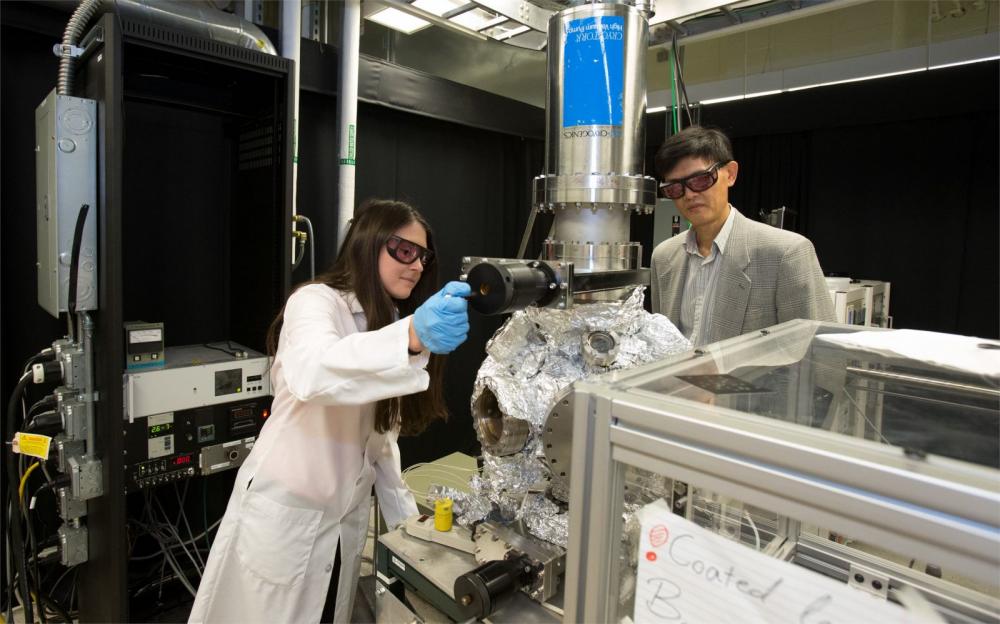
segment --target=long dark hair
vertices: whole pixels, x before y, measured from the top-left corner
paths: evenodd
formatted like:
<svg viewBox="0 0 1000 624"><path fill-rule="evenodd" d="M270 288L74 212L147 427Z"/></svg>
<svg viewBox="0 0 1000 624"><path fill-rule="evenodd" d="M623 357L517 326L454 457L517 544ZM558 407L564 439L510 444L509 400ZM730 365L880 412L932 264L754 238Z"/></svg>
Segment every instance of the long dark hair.
<svg viewBox="0 0 1000 624"><path fill-rule="evenodd" d="M298 286L319 283L340 291L353 292L364 311L368 331L378 330L413 313L437 288L437 263L425 266L420 279L406 300L393 299L382 285L379 273L379 256L384 245L396 231L414 222L418 223L427 231L427 249L435 250L432 230L424 217L413 206L397 201L372 199L365 201L357 211L333 265L313 280ZM375 428L380 434L399 426L402 435L415 435L421 432L434 420L448 418L443 396L444 357L432 354L427 368L430 378L429 388L424 392L377 401L375 412ZM284 314L284 307L270 325L267 335L267 348L270 355L276 355Z"/></svg>

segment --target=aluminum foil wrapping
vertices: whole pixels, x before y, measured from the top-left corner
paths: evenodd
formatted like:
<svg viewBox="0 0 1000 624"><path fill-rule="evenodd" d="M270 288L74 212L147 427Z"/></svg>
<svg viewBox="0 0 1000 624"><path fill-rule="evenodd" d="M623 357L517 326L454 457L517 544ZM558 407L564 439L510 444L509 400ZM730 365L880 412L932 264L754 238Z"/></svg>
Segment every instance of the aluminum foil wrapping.
<svg viewBox="0 0 1000 624"><path fill-rule="evenodd" d="M532 376L524 377L509 372L515 360L499 363L488 356L479 370L473 391L473 403L486 387L496 396L499 406L505 414L528 421L534 433L540 432L547 417L550 401L566 383L565 377L553 376L549 371L543 372L536 371Z"/></svg>
<svg viewBox="0 0 1000 624"><path fill-rule="evenodd" d="M568 545L568 514L543 495L533 493L524 497L520 512L520 516L532 535L564 548Z"/></svg>
<svg viewBox="0 0 1000 624"><path fill-rule="evenodd" d="M691 345L668 319L659 314L649 314L643 307L643 287L637 287L625 301L579 304L567 310L561 310L533 307L514 313L487 344L487 357L478 372L472 395L473 407L486 389L492 392L504 417L525 420L531 431L527 444L519 452L501 457L484 451L482 476L473 478L470 483L475 494L491 503L495 514L506 521L521 519L533 536L566 547L567 514L538 492L546 492L550 479L552 487L565 490L567 483L552 479L544 460L541 437L556 397L575 381L600 373L628 368L692 349ZM613 332L618 340L618 353L608 366L591 365L584 359L583 344L586 336L594 331ZM566 501L566 491L557 497ZM476 429L482 443L482 432Z"/></svg>
<svg viewBox="0 0 1000 624"><path fill-rule="evenodd" d="M623 511L623 536L624 538L622 552L624 556L624 561L628 563L631 567L635 567L638 561L638 552L640 541L641 526L637 514L645 505L625 503Z"/></svg>
<svg viewBox="0 0 1000 624"><path fill-rule="evenodd" d="M647 313L643 307L643 288L636 288L627 300L620 302L578 305L568 310L552 310L541 308L529 308L514 315L522 314L533 323L516 322L520 333L533 324L544 341L548 354L540 369L563 383L560 389L578 379L601 372L630 368L639 364L661 359L667 355L691 350L691 344L665 316ZM620 339L618 356L609 367L591 367L582 359L581 346L584 336L595 329L614 332ZM511 363L515 365L519 361L516 357Z"/></svg>
<svg viewBox="0 0 1000 624"><path fill-rule="evenodd" d="M504 457L484 454L480 493L484 493L492 500L496 500L504 494L516 497L519 500L531 490L545 489L547 473L543 464L537 460L538 439L534 438L523 452Z"/></svg>
<svg viewBox="0 0 1000 624"><path fill-rule="evenodd" d="M492 507L489 501L479 495L462 492L453 488L433 483L428 489L427 500L431 501L443 498L451 498L453 515L456 522L465 527L469 527L476 522L483 520L490 514Z"/></svg>
<svg viewBox="0 0 1000 624"><path fill-rule="evenodd" d="M525 314L517 313L508 320L487 344L486 351L494 363L503 363L503 367L512 377L523 379L533 377L544 363L547 349L544 339L538 332L534 323Z"/></svg>
<svg viewBox="0 0 1000 624"><path fill-rule="evenodd" d="M549 492L555 499L562 501L569 501L569 482L566 478L551 478Z"/></svg>
<svg viewBox="0 0 1000 624"><path fill-rule="evenodd" d="M626 502L623 511L623 544L619 561L619 578L621 582L619 590L619 605L623 606L632 604L635 592L641 530L641 526L637 514L644 505L634 504Z"/></svg>

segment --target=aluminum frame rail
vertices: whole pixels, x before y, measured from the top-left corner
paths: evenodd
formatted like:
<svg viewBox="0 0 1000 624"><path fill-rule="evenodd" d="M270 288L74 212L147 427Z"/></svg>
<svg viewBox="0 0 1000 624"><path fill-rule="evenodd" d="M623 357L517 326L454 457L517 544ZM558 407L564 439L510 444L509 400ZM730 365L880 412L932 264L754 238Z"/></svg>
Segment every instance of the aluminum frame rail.
<svg viewBox="0 0 1000 624"><path fill-rule="evenodd" d="M616 621L621 541L625 465L639 466L788 516L956 570L968 577L992 585L1000 565L1000 492L996 470L936 456L920 458L906 455L900 448L690 402L665 403L663 397L633 388L665 376L673 366L702 356L690 354L597 381L577 383L572 394L574 427L565 609L566 621ZM800 330L807 321L791 321L760 334L738 337L722 343L729 345Z"/></svg>

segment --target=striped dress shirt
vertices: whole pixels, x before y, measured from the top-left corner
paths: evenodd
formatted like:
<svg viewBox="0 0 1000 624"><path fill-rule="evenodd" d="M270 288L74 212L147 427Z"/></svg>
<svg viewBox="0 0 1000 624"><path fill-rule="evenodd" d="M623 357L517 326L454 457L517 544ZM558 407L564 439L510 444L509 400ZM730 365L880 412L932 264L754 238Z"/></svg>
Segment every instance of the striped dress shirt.
<svg viewBox="0 0 1000 624"><path fill-rule="evenodd" d="M706 331L711 325L713 312L712 307L713 295L721 264L721 257L725 250L728 239L733 226L735 211L730 204L729 216L713 242L710 254L706 257L699 252L695 230L692 228L687 231L684 246L687 256L687 274L682 296L681 307L680 330L696 347L705 344Z"/></svg>

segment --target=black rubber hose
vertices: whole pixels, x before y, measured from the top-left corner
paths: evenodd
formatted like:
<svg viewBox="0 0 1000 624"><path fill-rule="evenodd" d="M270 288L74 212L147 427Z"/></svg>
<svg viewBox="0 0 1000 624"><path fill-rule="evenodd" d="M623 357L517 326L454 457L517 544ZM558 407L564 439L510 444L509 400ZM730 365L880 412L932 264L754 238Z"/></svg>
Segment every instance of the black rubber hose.
<svg viewBox="0 0 1000 624"><path fill-rule="evenodd" d="M20 506L18 498L19 482L17 464L12 450L5 444L2 448L6 454L7 473L9 478L8 495L13 507L18 512L12 514L10 531L12 536L13 556L15 567L19 575L21 596L24 602L26 622L34 622L34 617L30 594L28 590L28 576L20 518ZM20 379L8 403L7 418L5 425L5 441L13 439L17 430L16 423L16 417L21 397L25 389L32 379L31 372L24 374Z"/></svg>

